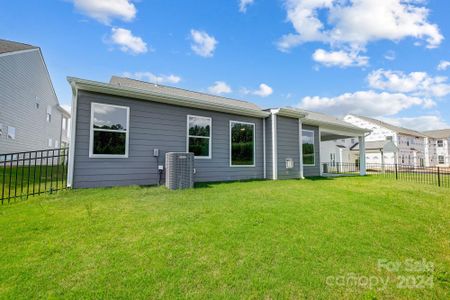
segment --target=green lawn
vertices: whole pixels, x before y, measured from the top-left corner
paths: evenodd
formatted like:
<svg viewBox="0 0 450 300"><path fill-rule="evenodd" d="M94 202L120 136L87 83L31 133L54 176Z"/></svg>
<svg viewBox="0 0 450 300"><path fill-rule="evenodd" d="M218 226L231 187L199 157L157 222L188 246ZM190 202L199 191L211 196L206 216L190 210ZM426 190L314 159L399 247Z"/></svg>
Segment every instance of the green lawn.
<svg viewBox="0 0 450 300"><path fill-rule="evenodd" d="M327 298L406 299L448 299L450 294L450 198L448 189L389 180L378 177L347 177L327 180L310 180L264 181L206 184L192 190L170 191L163 188L146 188L138 187L65 191L0 207L0 298L20 299L39 298L168 298L254 298L261 299L298 298L321 299ZM406 269L408 260L423 261L428 268L414 272ZM378 267L378 260L401 264L398 271ZM385 289L381 284L368 287L365 279L386 281ZM357 282L346 279L356 277Z"/></svg>

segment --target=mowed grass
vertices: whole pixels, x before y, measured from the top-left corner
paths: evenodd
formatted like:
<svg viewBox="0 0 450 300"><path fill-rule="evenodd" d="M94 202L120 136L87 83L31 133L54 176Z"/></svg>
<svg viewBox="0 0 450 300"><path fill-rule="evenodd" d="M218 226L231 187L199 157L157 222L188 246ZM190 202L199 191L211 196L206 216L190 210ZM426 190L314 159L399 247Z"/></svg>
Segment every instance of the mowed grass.
<svg viewBox="0 0 450 300"><path fill-rule="evenodd" d="M20 299L39 298L127 298L131 299L178 298L234 298L277 299L281 298L344 299L412 299L448 299L450 286L450 194L448 189L402 182L369 176L323 180L309 180L263 181L205 184L192 190L169 191L161 187L136 187L63 191L53 195L36 197L30 200L0 207L0 298ZM352 281L343 283L332 280L340 276L389 280L384 289L381 284L370 287L363 281L356 284ZM405 270L406 259L424 260L433 264L433 268L414 272ZM432 286L402 285L400 276L432 278ZM403 264L399 271L378 268L378 259Z"/></svg>

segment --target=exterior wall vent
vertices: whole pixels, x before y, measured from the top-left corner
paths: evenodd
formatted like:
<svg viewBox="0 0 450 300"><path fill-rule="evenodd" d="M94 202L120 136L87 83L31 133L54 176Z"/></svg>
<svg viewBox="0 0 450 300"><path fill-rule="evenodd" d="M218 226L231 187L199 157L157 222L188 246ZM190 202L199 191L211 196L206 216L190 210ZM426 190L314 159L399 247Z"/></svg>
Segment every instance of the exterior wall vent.
<svg viewBox="0 0 450 300"><path fill-rule="evenodd" d="M194 184L194 153L176 152L167 152L165 161L166 165L166 180L165 184L167 188L173 190L180 189L193 188Z"/></svg>

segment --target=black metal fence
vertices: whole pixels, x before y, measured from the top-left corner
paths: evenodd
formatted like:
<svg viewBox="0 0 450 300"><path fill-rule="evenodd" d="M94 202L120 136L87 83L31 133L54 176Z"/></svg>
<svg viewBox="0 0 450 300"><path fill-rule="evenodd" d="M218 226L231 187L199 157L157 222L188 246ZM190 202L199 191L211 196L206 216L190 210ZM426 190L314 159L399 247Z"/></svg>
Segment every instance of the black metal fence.
<svg viewBox="0 0 450 300"><path fill-rule="evenodd" d="M0 154L0 191L1 203L9 202L13 199L20 198L26 198L44 193L51 193L66 188L67 167L68 155L68 148L62 148L58 149L38 150L35 151Z"/></svg>
<svg viewBox="0 0 450 300"><path fill-rule="evenodd" d="M433 166L435 167L422 167L398 164L378 164L368 163L366 166L366 173L372 175L377 175L396 180L400 180L435 185L441 187L446 187L450 188L450 168ZM326 163L322 164L324 174L358 174L360 171L359 164L353 163L339 163Z"/></svg>

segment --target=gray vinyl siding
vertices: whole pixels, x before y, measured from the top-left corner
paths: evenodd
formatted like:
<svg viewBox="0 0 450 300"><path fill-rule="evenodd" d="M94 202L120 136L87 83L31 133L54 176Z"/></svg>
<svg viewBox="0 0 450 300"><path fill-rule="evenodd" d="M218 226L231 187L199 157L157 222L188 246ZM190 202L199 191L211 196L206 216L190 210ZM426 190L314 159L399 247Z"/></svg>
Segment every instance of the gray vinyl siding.
<svg viewBox="0 0 450 300"><path fill-rule="evenodd" d="M61 112L57 109L58 101L53 91L52 86L47 73L46 67L41 58L40 52L37 48L36 50L0 56L0 125L3 133L0 137L0 153L8 153L44 149L48 149L48 138L52 138L53 147L56 139L60 145L61 129ZM16 128L16 140L7 139L7 126L11 126ZM48 105L52 106L52 120L50 124L46 120L46 114ZM36 109L36 96L39 100L39 109Z"/></svg>
<svg viewBox="0 0 450 300"><path fill-rule="evenodd" d="M262 119L169 105L158 103L89 92L79 91L78 95L74 168L74 181L73 186L77 188L92 187L101 187L121 185L153 185L158 183L158 164L164 165L165 152L186 151L187 115L198 115L212 118L212 159L195 159L196 172L195 181L199 182L256 179L263 178L263 156ZM126 106L130 107L129 144L129 158L89 158L90 118L91 102ZM255 123L255 139L256 143L255 158L255 167L230 167L229 120ZM152 156L155 148L160 150L160 155L158 159Z"/></svg>
<svg viewBox="0 0 450 300"><path fill-rule="evenodd" d="M304 166L304 176L307 177L316 176L320 176L320 137L319 128L315 126L305 125L303 123L302 129L307 130L312 130L314 131L315 143L315 148L314 146L315 152L315 166Z"/></svg>
<svg viewBox="0 0 450 300"><path fill-rule="evenodd" d="M277 148L278 156L277 160L278 170L278 178L282 179L299 178L300 174L299 170L300 164L299 141L299 126L298 119L278 116L277 119L277 133L278 141ZM294 168L290 169L286 169L286 159L291 157L294 161Z"/></svg>

